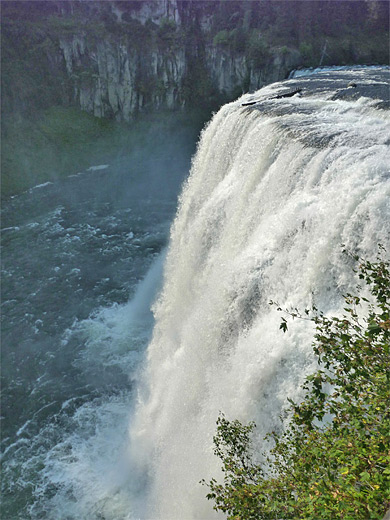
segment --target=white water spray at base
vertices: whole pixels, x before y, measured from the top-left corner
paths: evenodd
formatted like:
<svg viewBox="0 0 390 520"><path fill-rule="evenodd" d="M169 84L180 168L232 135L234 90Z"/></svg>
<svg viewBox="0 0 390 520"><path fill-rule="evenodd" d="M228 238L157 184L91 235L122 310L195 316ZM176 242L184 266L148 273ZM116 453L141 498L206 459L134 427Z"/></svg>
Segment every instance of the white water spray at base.
<svg viewBox="0 0 390 520"><path fill-rule="evenodd" d="M355 284L352 271L340 245L371 259L379 241L389 248L390 194L388 147L389 114L374 108L373 100L343 101L324 96L268 100L281 87L277 85L264 89L255 95L265 110L244 109L240 103L252 99L247 96L222 108L204 131L171 233L171 242L165 266L164 288L154 308L156 323L148 354L140 400L130 433L134 464L149 476L150 490L142 518L166 520L205 520L217 516L205 498L205 489L198 484L201 478L221 477L219 462L213 454L212 440L219 411L243 421L256 420L258 438L279 424L279 415L288 397L299 398L299 385L314 362L311 347L313 331L311 322L295 322L285 336L279 331L280 315L268 305L270 299L278 301L282 307L304 308L313 304L327 313L338 314L341 310L341 294Z"/></svg>

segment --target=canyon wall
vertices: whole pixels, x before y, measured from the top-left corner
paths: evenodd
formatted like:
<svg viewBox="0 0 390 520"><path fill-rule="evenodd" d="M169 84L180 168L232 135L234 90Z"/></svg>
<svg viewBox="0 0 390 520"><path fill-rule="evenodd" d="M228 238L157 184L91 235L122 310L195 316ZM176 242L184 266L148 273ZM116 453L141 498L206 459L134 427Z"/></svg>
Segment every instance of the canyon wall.
<svg viewBox="0 0 390 520"><path fill-rule="evenodd" d="M191 105L214 107L248 90L255 90L264 85L286 77L290 70L302 63L301 54L295 49L264 46L260 31L251 34L252 54L248 57L244 43L241 48L229 41L230 33L226 30L218 31L215 22L217 2L186 2L175 0L149 1L137 2L107 2L63 1L23 3L19 2L6 2L3 27L5 47L3 66L5 71L3 108L7 111L56 104L76 106L96 116L128 121L139 112L160 109L175 109ZM237 11L235 16L242 17L242 13Z"/></svg>
<svg viewBox="0 0 390 520"><path fill-rule="evenodd" d="M117 137L139 132L136 121L149 121L150 128L158 123L163 127L166 116L168 128L177 128L178 115L197 132L220 106L246 92L253 92L265 85L286 78L291 70L301 66L361 64L389 64L388 31L389 2L377 0L335 1L329 0L157 0L2 0L1 100L2 114L2 198L37 184L77 171L89 165L92 159L107 162L114 156L128 154L130 145ZM144 141L149 142L148 130L143 129Z"/></svg>

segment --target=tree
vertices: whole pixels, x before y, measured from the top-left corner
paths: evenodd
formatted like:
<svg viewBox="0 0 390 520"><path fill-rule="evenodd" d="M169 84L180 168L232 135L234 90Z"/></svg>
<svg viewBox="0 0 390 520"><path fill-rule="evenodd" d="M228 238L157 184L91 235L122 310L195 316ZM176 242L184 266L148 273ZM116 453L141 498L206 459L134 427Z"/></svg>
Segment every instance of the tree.
<svg viewBox="0 0 390 520"><path fill-rule="evenodd" d="M363 297L361 287L357 286L356 295L348 294L344 297L345 305L343 317L327 317L314 307L301 313L295 309L285 311L291 317L311 320L316 326L313 348L318 359L319 369L307 377L303 385L304 399L299 405L290 400L289 419L282 435L273 432L265 438L271 445L265 464L255 463L251 439L255 424L242 425L238 420L230 421L221 414L217 422L217 432L214 438L215 453L222 461L224 481L221 485L214 478L208 483L209 491L207 498L215 502L214 509L227 513L227 518L237 520L283 519L328 520L381 520L390 505L389 467L390 417L388 405L390 401L390 263L383 259L385 252L382 246L375 263L359 259L358 275L369 288L370 298ZM282 317L281 329L287 332L287 319Z"/></svg>

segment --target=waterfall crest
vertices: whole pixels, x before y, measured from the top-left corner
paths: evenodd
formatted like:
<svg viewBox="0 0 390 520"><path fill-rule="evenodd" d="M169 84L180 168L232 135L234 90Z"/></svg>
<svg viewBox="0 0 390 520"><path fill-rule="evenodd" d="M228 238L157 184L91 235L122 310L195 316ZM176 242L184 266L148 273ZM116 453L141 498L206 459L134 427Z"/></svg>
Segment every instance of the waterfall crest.
<svg viewBox="0 0 390 520"><path fill-rule="evenodd" d="M342 312L341 294L355 284L350 262L342 253L341 244L363 256L373 258L379 241L389 248L390 186L388 145L389 113L377 108L378 100L363 96L358 99L337 99L318 75L316 88L309 95L275 98L297 82L278 83L224 106L214 117L202 134L189 178L183 189L178 212L171 231L170 245L165 265L163 290L154 306L156 324L148 352L138 407L130 433L133 458L150 477L147 518L170 519L206 519L218 516L204 497L206 490L197 484L201 478L220 477L219 462L213 454L212 440L219 411L244 421L255 420L259 438L279 424L279 415L288 397L299 398L299 385L314 362L311 346L313 334L312 323L303 321L294 323L286 335L279 331L280 316L268 303L271 298L283 306L303 308L314 304L326 313L335 314ZM384 79L360 70L358 80L379 84ZM333 76L333 85L347 84L348 74L343 71ZM324 82L329 80L329 74L323 73ZM309 80L301 80L306 89Z"/></svg>

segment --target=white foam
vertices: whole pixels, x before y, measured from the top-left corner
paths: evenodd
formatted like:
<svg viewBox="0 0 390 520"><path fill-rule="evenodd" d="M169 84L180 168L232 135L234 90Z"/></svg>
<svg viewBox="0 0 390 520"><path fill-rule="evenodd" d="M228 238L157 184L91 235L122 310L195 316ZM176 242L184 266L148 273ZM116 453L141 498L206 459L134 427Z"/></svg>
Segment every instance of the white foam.
<svg viewBox="0 0 390 520"><path fill-rule="evenodd" d="M331 66L327 67L326 66L322 67L312 68L299 69L293 70L289 75L288 79L293 79L305 77L325 72L336 72L345 71L347 72L351 70L351 66ZM353 70L354 68L354 73L363 72L368 69L378 69L383 67L379 66L354 65Z"/></svg>
<svg viewBox="0 0 390 520"><path fill-rule="evenodd" d="M78 398L67 399L62 405L57 420L66 424L67 430L45 456L43 468L35 485L34 496L35 500L29 510L30 517L37 520L45 516L58 519L73 518L79 520L89 520L103 517L107 520L134 520L136 503L142 492L142 478L134 478L135 468L130 459L128 436L128 427L132 412L131 403L136 400L133 391L129 389L117 395L104 396L78 406ZM150 307L160 287L165 253L161 253L155 260L144 279L140 282L132 299L126 304L103 308L86 320L77 321L64 334L62 345L65 350L74 336L84 338L85 347L74 364L83 369L86 375L94 374L100 379L108 368L113 369L114 377L120 373L132 380L136 379L143 351L150 337L153 320ZM39 443L58 435L56 421L51 421L33 441ZM29 467L42 462L39 456L27 462L26 475L30 472ZM20 435L28 426L28 422L20 429ZM56 492L53 496L49 490L54 488Z"/></svg>
<svg viewBox="0 0 390 520"><path fill-rule="evenodd" d="M40 184L33 186L35 187L30 188L30 191L43 188L44 187L46 187L50 185L53 185L53 182L47 182Z"/></svg>
<svg viewBox="0 0 390 520"><path fill-rule="evenodd" d="M19 231L20 229L20 227L18 226L11 226L13 227L9 227L1 229L1 232L14 231Z"/></svg>
<svg viewBox="0 0 390 520"><path fill-rule="evenodd" d="M89 167L86 171L98 171L103 170L108 168L110 166L107 164L101 164L103 165L98 165Z"/></svg>
<svg viewBox="0 0 390 520"><path fill-rule="evenodd" d="M89 402L77 409L69 425L72 432L47 453L40 481L36 485L34 490L35 502L29 509L30 517L36 519L46 517L60 519L71 518L83 520L103 517L108 520L124 520L130 517L132 509L130 501L131 492L129 492L131 471L128 461L127 427L129 418L129 406L130 394L126 393L108 399ZM40 436L50 438L52 426L48 425L47 431L41 431ZM56 494L47 495L47 488L51 489L56 488Z"/></svg>

